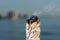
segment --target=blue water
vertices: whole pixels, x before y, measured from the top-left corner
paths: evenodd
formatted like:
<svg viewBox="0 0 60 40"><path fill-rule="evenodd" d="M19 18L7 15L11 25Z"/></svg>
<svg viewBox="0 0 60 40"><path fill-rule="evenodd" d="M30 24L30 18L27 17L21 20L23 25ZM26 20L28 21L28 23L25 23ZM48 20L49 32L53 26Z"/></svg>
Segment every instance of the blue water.
<svg viewBox="0 0 60 40"><path fill-rule="evenodd" d="M15 21L7 19L5 20L0 20L0 40L25 40L25 23L26 23L25 19L19 19ZM40 35L41 40L60 40L60 19L58 18L53 17L51 18L41 18L43 17L40 18L41 24L41 37Z"/></svg>

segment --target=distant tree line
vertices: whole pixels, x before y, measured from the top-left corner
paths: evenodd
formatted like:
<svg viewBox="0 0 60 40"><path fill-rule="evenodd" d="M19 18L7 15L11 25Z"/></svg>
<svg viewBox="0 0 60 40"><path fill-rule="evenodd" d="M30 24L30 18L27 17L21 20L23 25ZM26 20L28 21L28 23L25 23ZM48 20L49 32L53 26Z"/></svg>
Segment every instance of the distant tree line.
<svg viewBox="0 0 60 40"><path fill-rule="evenodd" d="M15 17L15 12L13 11L9 11L7 14L7 16L2 16L0 13L0 19L11 19L14 15ZM26 13L22 15L21 13L20 13L19 12L17 16L19 17L17 18L25 18L29 15ZM16 14L17 14L17 13L16 12Z"/></svg>

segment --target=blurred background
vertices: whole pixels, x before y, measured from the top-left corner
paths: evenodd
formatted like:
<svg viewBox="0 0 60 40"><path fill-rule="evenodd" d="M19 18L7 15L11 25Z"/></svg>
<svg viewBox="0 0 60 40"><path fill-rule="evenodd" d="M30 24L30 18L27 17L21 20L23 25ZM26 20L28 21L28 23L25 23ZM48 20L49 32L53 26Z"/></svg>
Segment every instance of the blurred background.
<svg viewBox="0 0 60 40"><path fill-rule="evenodd" d="M26 28L26 18L29 16L34 15L39 16L41 23L41 27L40 25L41 29L41 40L60 40L60 0L0 0L0 40L27 40L25 39L26 37L25 38L26 34L25 31L26 33L25 28L26 30L25 26Z"/></svg>

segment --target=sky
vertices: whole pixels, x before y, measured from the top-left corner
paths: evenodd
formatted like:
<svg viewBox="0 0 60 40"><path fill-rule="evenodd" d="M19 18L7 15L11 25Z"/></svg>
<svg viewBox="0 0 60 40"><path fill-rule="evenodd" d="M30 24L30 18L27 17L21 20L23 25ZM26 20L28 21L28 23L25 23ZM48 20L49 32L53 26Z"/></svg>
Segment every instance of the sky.
<svg viewBox="0 0 60 40"><path fill-rule="evenodd" d="M11 10L20 12L24 13L29 12L27 13L31 12L35 12L37 10L41 13L40 14L46 13L54 15L56 14L56 12L60 12L60 0L0 0L0 14L6 15L4 14L6 14ZM33 13L35 14L37 13ZM58 14L59 14L60 13L58 13Z"/></svg>

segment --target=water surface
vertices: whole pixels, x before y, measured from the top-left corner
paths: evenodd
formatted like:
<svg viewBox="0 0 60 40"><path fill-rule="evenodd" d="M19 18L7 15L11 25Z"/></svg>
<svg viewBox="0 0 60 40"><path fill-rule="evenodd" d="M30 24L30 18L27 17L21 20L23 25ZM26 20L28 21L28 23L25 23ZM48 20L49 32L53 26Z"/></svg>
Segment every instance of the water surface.
<svg viewBox="0 0 60 40"><path fill-rule="evenodd" d="M0 20L0 40L25 40L25 23L26 23L25 19L19 19L15 21L7 19L5 20ZM60 40L60 19L58 18L53 17L51 18L41 18L43 17L40 18L41 24L40 28L41 26L41 37L40 35L41 39L42 40Z"/></svg>

